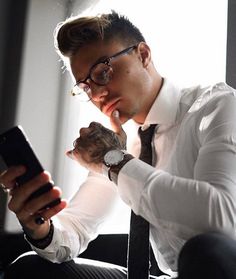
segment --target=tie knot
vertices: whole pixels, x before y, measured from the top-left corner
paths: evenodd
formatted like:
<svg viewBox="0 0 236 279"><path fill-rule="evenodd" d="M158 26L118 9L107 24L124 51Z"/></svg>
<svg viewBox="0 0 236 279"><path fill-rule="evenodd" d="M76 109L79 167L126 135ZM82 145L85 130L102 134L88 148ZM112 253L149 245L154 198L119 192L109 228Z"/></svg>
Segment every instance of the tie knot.
<svg viewBox="0 0 236 279"><path fill-rule="evenodd" d="M140 137L141 143L141 145L146 144L152 143L151 142L155 129L155 127L158 125L156 124L151 124L146 130L142 130L140 126L138 132Z"/></svg>

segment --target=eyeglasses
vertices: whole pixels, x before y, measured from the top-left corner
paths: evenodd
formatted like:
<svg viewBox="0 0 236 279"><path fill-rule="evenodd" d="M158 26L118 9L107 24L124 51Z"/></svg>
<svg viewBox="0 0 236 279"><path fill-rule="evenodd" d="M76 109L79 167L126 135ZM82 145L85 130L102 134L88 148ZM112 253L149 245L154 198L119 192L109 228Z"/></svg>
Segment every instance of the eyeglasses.
<svg viewBox="0 0 236 279"><path fill-rule="evenodd" d="M79 100L82 101L89 101L93 98L92 95L92 90L90 85L87 80L91 80L95 85L102 86L106 85L112 80L114 71L113 70L112 65L110 64L112 60L128 53L135 49L138 45L133 45L107 58L103 61L101 61L93 65L90 69L88 76L84 79L76 82L70 93L74 96L78 96Z"/></svg>

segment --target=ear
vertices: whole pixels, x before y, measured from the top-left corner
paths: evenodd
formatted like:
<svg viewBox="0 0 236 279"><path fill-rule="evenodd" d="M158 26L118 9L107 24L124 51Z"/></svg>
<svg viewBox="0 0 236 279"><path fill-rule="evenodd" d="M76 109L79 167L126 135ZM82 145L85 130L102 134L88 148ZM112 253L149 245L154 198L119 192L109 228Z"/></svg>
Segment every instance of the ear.
<svg viewBox="0 0 236 279"><path fill-rule="evenodd" d="M151 61L151 51L149 47L145 42L141 42L140 44L139 42L138 49L139 57L144 67L147 68L148 64L149 65Z"/></svg>

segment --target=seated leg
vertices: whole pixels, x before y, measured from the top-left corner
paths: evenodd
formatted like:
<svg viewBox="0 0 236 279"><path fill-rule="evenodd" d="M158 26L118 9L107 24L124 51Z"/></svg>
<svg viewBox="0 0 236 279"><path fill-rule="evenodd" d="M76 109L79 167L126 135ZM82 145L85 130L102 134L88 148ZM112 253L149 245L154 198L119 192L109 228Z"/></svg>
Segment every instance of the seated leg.
<svg viewBox="0 0 236 279"><path fill-rule="evenodd" d="M126 279L126 273L125 268L115 265L104 263L97 261L89 260L80 258L59 264L50 262L40 257L34 252L30 252L22 255L8 267L5 271L5 275L4 279L17 279L21 278L28 279L43 279L41 278L48 279L89 279Z"/></svg>
<svg viewBox="0 0 236 279"><path fill-rule="evenodd" d="M199 235L189 240L184 246L180 254L179 259L178 265L179 275L178 279L200 279L229 279L236 278L236 241L232 239L225 235L217 233L210 233L206 234Z"/></svg>

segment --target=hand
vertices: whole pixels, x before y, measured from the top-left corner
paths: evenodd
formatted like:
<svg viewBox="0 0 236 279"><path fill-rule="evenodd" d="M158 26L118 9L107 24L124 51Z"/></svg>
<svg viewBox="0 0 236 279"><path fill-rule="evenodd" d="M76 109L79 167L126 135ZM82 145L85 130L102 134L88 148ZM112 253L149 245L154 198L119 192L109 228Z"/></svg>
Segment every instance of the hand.
<svg viewBox="0 0 236 279"><path fill-rule="evenodd" d="M114 111L111 116L110 120L112 127L113 131L104 127L100 123L94 122L90 123L89 128L82 128L80 131L80 137L75 140L74 145L74 149L67 152L68 156L77 161L83 166L90 170L100 173L102 172L102 168L103 158L106 153L110 150L115 149L126 149L126 135L122 127L119 117L119 111Z"/></svg>
<svg viewBox="0 0 236 279"><path fill-rule="evenodd" d="M50 218L66 207L66 201L62 200L61 203L51 208L48 208L41 210L44 206L61 196L61 190L57 187L53 186L51 190L36 198L30 199L29 198L35 191L47 183L51 181L50 173L44 172L39 175L23 185L19 186L17 185L16 180L17 177L23 175L26 171L25 167L21 166L14 166L0 174L0 183L3 184L5 189L8 189L10 195L10 199L8 205L9 209L15 213L17 217L23 228L29 236L35 239L39 239L45 237L49 230L49 222ZM43 225L39 225L35 223L35 218L40 214L46 221Z"/></svg>

